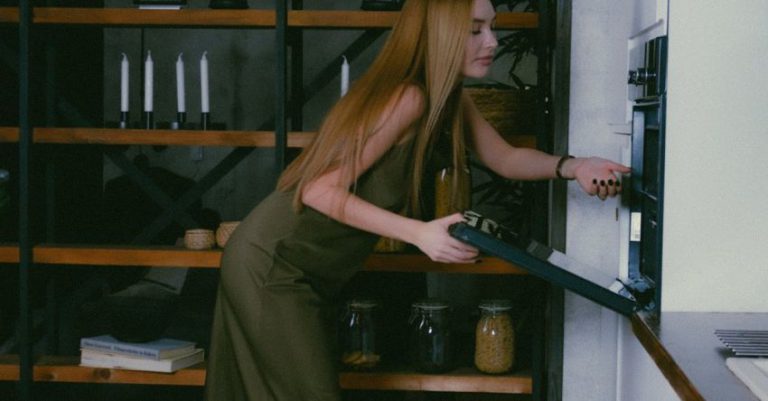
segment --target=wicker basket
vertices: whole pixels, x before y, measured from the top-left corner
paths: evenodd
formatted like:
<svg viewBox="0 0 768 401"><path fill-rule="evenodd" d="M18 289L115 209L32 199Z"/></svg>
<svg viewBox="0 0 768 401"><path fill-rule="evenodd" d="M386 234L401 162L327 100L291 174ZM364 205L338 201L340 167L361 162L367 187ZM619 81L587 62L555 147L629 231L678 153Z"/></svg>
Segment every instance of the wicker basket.
<svg viewBox="0 0 768 401"><path fill-rule="evenodd" d="M405 251L406 247L405 243L401 241L385 237L381 237L374 247L374 251L378 253L399 253Z"/></svg>
<svg viewBox="0 0 768 401"><path fill-rule="evenodd" d="M227 222L222 222L216 231L216 242L219 247L224 248L229 238L234 231L240 223L239 221L231 221Z"/></svg>
<svg viewBox="0 0 768 401"><path fill-rule="evenodd" d="M484 118L499 131L502 136L509 141L511 136L528 135L535 135L536 98L534 90L505 89L476 87L468 87L463 90L471 96Z"/></svg>
<svg viewBox="0 0 768 401"><path fill-rule="evenodd" d="M184 244L186 248L194 250L203 250L212 248L215 242L213 231L208 229L190 229L185 232L184 240Z"/></svg>

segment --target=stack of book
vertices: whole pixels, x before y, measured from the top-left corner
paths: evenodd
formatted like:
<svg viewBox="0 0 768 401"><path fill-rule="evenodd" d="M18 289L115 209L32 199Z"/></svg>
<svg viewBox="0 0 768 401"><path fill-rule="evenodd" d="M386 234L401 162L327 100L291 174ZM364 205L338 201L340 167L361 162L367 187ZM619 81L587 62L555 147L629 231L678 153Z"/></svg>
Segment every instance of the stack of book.
<svg viewBox="0 0 768 401"><path fill-rule="evenodd" d="M140 343L122 342L109 335L98 336L82 338L80 343L81 353L80 364L81 366L171 373L196 364L204 360L204 350L195 347L195 342L166 338Z"/></svg>
<svg viewBox="0 0 768 401"><path fill-rule="evenodd" d="M139 9L145 9L168 10L177 10L181 8L186 5L187 1L185 0L134 0L134 4L136 4Z"/></svg>

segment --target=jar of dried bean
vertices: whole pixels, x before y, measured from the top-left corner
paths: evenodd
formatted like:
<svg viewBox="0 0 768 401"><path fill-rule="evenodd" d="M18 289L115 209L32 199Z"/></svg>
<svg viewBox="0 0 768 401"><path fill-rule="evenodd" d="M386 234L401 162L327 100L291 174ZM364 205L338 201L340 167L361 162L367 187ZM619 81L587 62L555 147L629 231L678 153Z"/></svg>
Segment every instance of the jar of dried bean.
<svg viewBox="0 0 768 401"><path fill-rule="evenodd" d="M511 369L514 363L515 354L514 350L515 336L513 322L510 315L511 303L506 300L491 300L482 302L479 306L481 314L476 330L475 367L482 372L495 374L507 372Z"/></svg>

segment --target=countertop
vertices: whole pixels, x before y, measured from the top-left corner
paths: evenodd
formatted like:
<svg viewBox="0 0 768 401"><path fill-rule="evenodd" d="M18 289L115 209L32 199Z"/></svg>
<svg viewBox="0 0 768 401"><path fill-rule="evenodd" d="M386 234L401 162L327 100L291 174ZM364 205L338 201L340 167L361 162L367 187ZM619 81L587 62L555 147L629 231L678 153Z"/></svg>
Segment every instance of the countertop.
<svg viewBox="0 0 768 401"><path fill-rule="evenodd" d="M726 366L725 360L732 355L731 351L722 344L713 332L717 329L737 329L768 330L768 313L724 313L702 312L662 312L660 316L643 312L632 315L632 325L635 335L654 360L659 368L682 400L735 401L760 401Z"/></svg>

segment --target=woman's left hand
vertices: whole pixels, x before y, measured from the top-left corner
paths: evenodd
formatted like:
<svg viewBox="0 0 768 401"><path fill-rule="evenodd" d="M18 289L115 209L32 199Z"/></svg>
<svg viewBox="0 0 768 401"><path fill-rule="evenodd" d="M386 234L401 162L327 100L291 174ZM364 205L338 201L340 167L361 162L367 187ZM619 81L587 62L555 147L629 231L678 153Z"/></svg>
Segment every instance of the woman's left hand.
<svg viewBox="0 0 768 401"><path fill-rule="evenodd" d="M586 193L593 196L598 196L602 201L609 197L613 197L622 192L622 187L621 176L631 172L630 168L621 164L605 159L597 157L591 157L587 158L574 158L566 160L562 167L563 176L569 179L575 179Z"/></svg>

